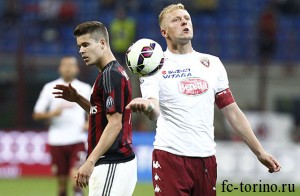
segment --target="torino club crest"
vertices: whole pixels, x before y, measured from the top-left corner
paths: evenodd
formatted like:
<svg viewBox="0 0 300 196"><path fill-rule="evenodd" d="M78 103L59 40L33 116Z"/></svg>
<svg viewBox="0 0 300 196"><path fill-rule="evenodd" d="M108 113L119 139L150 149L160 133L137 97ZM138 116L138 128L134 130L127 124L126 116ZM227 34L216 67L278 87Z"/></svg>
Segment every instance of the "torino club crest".
<svg viewBox="0 0 300 196"><path fill-rule="evenodd" d="M208 57L202 57L201 59L200 57L200 62L206 67L208 68L210 66L210 62Z"/></svg>

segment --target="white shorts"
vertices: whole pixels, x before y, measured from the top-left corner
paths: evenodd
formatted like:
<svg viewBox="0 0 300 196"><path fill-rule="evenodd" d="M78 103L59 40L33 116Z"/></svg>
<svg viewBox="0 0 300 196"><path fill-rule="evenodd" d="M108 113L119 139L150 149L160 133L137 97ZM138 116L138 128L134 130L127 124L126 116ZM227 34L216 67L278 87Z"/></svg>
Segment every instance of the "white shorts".
<svg viewBox="0 0 300 196"><path fill-rule="evenodd" d="M89 180L89 196L132 196L137 180L137 161L135 157L134 159L128 162L122 163L102 164L95 167L91 176Z"/></svg>

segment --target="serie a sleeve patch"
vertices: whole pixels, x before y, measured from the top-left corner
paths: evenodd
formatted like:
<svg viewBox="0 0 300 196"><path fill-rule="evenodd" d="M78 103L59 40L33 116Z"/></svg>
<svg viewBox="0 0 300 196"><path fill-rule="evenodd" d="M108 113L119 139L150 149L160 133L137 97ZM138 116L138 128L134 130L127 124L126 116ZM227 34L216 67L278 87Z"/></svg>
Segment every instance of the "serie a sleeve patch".
<svg viewBox="0 0 300 196"><path fill-rule="evenodd" d="M215 98L215 102L218 108L221 109L230 104L234 102L235 102L235 100L232 94L232 93L229 88L226 89L220 92L216 93Z"/></svg>

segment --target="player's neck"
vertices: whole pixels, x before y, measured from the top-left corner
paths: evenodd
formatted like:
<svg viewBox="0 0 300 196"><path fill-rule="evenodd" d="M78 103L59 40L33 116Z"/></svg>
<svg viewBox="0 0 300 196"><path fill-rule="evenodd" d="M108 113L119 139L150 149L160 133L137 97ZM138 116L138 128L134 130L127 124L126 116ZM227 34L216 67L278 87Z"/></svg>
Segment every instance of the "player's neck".
<svg viewBox="0 0 300 196"><path fill-rule="evenodd" d="M191 42L186 43L188 44L182 44L174 43L176 44L172 43L167 43L169 51L174 54L187 54L192 52L193 50L191 43Z"/></svg>
<svg viewBox="0 0 300 196"><path fill-rule="evenodd" d="M104 69L107 64L114 60L116 60L116 59L110 50L106 51L103 55L103 56L99 61L99 63L95 66L97 66L100 72Z"/></svg>
<svg viewBox="0 0 300 196"><path fill-rule="evenodd" d="M74 78L61 78L63 79L65 83L69 83L73 82Z"/></svg>

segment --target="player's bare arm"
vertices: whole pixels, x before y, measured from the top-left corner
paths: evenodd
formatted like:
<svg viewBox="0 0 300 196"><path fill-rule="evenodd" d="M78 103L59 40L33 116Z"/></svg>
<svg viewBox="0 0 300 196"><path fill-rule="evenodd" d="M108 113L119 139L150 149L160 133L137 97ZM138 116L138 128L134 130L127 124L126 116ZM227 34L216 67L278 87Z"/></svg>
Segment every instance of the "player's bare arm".
<svg viewBox="0 0 300 196"><path fill-rule="evenodd" d="M132 100L126 107L126 109L132 109L133 112L143 113L144 114L151 120L157 120L158 116L160 115L159 102L157 99L153 98L145 99L140 97Z"/></svg>
<svg viewBox="0 0 300 196"><path fill-rule="evenodd" d="M60 90L52 93L55 95L55 98L61 98L71 102L75 102L78 104L88 113L90 112L90 102L78 93L74 87L73 87L70 82L69 85L57 85L53 88L56 90Z"/></svg>
<svg viewBox="0 0 300 196"><path fill-rule="evenodd" d="M249 123L249 122L244 114L240 109L236 103L235 102L228 105L221 109L222 112L226 118L229 122L231 126L245 142L257 157L261 163L265 165L269 170L270 173L276 172L280 171L281 167L279 162L273 157L267 153L266 153L256 137L253 132Z"/></svg>
<svg viewBox="0 0 300 196"><path fill-rule="evenodd" d="M96 162L112 145L116 139L122 128L122 114L115 112L117 113L107 115L108 124L105 128L103 133L98 143L86 161L80 168L78 171L76 176L74 176L77 186L82 188L88 186L89 177L91 176L94 166Z"/></svg>
<svg viewBox="0 0 300 196"><path fill-rule="evenodd" d="M48 120L60 115L61 115L62 111L62 109L61 108L57 108L57 109L51 111L40 113L33 113L33 119L37 121L40 120Z"/></svg>

